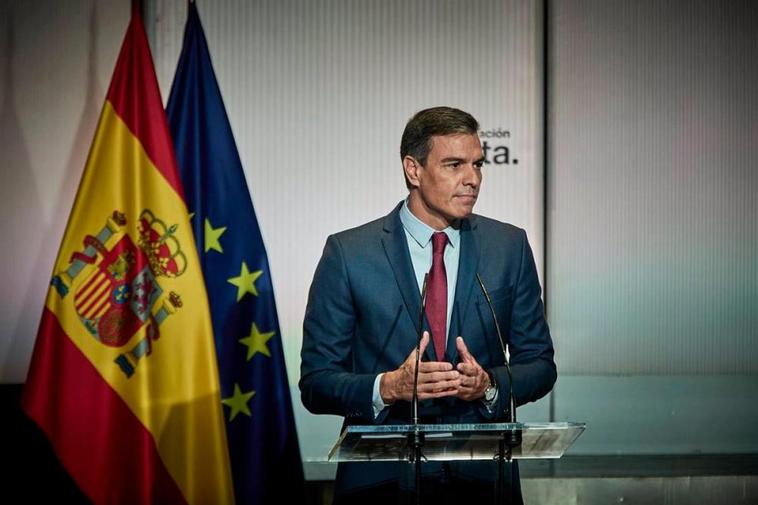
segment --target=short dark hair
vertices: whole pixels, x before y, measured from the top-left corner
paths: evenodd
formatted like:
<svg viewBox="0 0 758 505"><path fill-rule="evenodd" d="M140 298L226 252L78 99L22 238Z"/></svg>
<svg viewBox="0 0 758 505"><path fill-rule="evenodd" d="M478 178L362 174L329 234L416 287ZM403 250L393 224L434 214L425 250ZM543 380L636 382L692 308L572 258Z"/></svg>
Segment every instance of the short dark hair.
<svg viewBox="0 0 758 505"><path fill-rule="evenodd" d="M431 149L433 136L456 134L477 134L479 129L479 122L470 114L456 108L441 106L422 110L415 114L408 122L401 138L400 151L401 161L407 156L411 156L423 166Z"/></svg>

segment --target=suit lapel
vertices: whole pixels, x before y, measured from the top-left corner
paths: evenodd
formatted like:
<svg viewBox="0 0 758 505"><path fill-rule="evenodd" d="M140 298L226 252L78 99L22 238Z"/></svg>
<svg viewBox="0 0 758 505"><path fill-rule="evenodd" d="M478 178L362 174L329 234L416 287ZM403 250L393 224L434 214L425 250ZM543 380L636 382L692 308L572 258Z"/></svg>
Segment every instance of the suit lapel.
<svg viewBox="0 0 758 505"><path fill-rule="evenodd" d="M421 298L416 278L414 273L404 229L399 217L400 203L384 220L384 231L382 242L388 260L393 270L395 279L407 310L412 322L415 331L414 340L419 331L418 318ZM426 352L430 359L435 360L433 345L428 345Z"/></svg>
<svg viewBox="0 0 758 505"><path fill-rule="evenodd" d="M468 306L470 302L473 288L476 283L476 277L481 251L476 230L476 216L472 216L461 222L460 235L461 252L459 258L458 274L452 315L446 350L446 354L452 363L457 362L457 349L455 341L465 322L465 317L468 312ZM465 339L467 335L461 335Z"/></svg>

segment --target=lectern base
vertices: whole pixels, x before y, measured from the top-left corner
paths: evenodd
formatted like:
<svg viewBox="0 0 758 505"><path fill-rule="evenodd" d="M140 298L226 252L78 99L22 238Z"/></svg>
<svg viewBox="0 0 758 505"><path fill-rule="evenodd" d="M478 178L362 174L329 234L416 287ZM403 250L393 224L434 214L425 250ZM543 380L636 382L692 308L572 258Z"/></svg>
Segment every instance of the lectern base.
<svg viewBox="0 0 758 505"><path fill-rule="evenodd" d="M448 478L443 475L425 476L422 480L422 490L421 503L439 505L448 504L452 505L473 504L489 504L494 503L495 492L494 483L474 482L453 478ZM411 489L399 483L388 483L375 487L335 497L334 505L385 505L392 504L411 505L415 503L415 495ZM519 498L514 504L522 504L520 488L514 494Z"/></svg>

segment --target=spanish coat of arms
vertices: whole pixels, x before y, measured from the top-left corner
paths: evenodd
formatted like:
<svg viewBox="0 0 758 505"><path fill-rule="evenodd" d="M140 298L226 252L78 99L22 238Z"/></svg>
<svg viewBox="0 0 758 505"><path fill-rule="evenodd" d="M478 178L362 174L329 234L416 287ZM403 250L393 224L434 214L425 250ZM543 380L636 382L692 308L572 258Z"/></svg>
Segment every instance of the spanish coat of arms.
<svg viewBox="0 0 758 505"><path fill-rule="evenodd" d="M115 361L128 377L132 376L139 360L152 352L152 341L158 340L160 324L181 306L181 299L176 292L165 293L160 283L160 278L174 278L183 274L187 265L186 258L175 235L176 225L168 226L146 209L141 212L137 226L136 243L125 230L126 220L125 215L115 210L97 235L87 235L83 240L84 250L73 253L66 269L54 276L51 282L61 298L67 298L74 283L77 287L73 295L74 308L81 322L90 334L103 345L119 348L125 346L142 327L147 325L145 337L129 350L119 355Z"/></svg>

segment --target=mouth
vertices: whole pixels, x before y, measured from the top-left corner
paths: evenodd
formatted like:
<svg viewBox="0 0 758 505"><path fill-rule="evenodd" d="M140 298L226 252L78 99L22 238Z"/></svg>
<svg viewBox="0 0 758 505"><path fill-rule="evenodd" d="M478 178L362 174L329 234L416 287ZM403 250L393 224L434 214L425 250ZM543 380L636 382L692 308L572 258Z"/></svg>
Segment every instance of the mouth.
<svg viewBox="0 0 758 505"><path fill-rule="evenodd" d="M463 194L461 195L455 195L456 198L461 199L465 201L471 202L475 202L478 196L477 194Z"/></svg>

